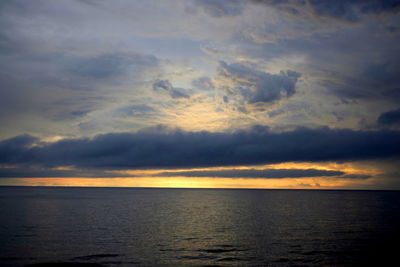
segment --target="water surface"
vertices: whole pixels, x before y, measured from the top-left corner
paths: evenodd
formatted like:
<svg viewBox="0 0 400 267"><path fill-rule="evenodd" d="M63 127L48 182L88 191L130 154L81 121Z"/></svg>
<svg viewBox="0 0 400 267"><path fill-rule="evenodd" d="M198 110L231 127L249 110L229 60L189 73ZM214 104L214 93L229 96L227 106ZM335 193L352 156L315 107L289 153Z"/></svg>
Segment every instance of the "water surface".
<svg viewBox="0 0 400 267"><path fill-rule="evenodd" d="M127 188L62 188L40 187L0 187L0 266L22 266L26 265L45 266L56 263L60 266L367 266L381 266L385 259L396 259L397 247L400 235L400 193L387 191L331 191L291 190L237 190L215 189L149 189Z"/></svg>

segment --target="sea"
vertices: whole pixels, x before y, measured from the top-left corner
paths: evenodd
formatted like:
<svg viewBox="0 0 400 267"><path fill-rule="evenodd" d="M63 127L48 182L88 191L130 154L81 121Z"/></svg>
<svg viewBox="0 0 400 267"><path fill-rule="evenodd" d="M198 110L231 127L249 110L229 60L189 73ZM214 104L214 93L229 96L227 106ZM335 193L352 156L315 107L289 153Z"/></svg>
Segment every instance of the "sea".
<svg viewBox="0 0 400 267"><path fill-rule="evenodd" d="M39 187L0 187L0 266L222 266L400 266L400 191L274 190L214 189L104 188Z"/></svg>

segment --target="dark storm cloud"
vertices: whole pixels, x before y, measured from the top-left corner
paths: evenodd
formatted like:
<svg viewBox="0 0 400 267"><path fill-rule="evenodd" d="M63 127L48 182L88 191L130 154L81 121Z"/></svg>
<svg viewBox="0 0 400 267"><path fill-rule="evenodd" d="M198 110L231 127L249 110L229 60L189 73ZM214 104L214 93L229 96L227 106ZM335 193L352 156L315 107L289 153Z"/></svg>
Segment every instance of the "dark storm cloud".
<svg viewBox="0 0 400 267"><path fill-rule="evenodd" d="M346 173L339 171L332 171L313 169L273 169L259 170L255 169L239 170L234 169L232 170L227 170L205 171L194 171L172 172L165 172L155 175L157 176L176 177L174 176L195 177L208 177L231 178L269 178L273 179L294 178L315 177L328 176L340 176Z"/></svg>
<svg viewBox="0 0 400 267"><path fill-rule="evenodd" d="M381 125L395 125L400 126L400 109L396 109L398 110L392 110L384 113L380 115L377 122Z"/></svg>
<svg viewBox="0 0 400 267"><path fill-rule="evenodd" d="M182 89L173 87L171 83L167 80L159 80L153 83L153 90L156 91L160 91L160 90L168 92L169 95L173 98L189 98L190 96L181 90L184 90Z"/></svg>
<svg viewBox="0 0 400 267"><path fill-rule="evenodd" d="M163 127L157 127L150 130L133 133L114 133L98 135L93 138L67 139L52 143L40 143L36 146L37 139L28 135L17 137L0 142L0 165L8 165L12 166L20 164L45 167L72 166L79 168L117 169L136 168L159 168L239 165L273 163L292 161L339 161L369 159L380 159L400 156L400 132L384 130L378 131L368 131L336 130L325 128L315 129L299 128L292 131L279 133L273 132L262 126L257 126L245 131L238 131L230 133L198 132L186 132L179 130L169 130Z"/></svg>
<svg viewBox="0 0 400 267"><path fill-rule="evenodd" d="M194 5L200 7L204 10L204 12L213 17L234 16L240 15L243 11L245 6L245 1L241 0L228 0L230 1L222 0L194 0Z"/></svg>
<svg viewBox="0 0 400 267"><path fill-rule="evenodd" d="M221 60L219 70L219 76L229 80L233 83L236 88L248 103L253 104L259 102L273 102L284 98L288 98L296 93L296 84L301 74L292 70L282 71L278 74L271 74L266 72L262 72L237 63L229 64L222 61Z"/></svg>

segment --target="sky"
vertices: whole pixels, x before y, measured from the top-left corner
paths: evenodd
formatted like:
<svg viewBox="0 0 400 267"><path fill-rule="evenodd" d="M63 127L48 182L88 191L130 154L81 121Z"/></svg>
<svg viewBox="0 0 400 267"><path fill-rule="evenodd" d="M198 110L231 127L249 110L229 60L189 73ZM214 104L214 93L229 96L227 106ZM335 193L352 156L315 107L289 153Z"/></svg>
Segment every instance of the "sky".
<svg viewBox="0 0 400 267"><path fill-rule="evenodd" d="M400 0L167 0L125 1L85 0L38 0L34 1L2 0L0 8L0 185L237 188L333 189L371 189L400 190Z"/></svg>

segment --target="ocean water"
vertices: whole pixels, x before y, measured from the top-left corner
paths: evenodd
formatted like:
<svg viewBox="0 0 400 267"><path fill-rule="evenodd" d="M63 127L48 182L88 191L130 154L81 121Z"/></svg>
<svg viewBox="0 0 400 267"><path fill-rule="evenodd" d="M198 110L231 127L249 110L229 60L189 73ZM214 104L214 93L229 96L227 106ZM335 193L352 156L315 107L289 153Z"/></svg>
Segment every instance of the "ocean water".
<svg viewBox="0 0 400 267"><path fill-rule="evenodd" d="M322 191L300 190L251 190L96 188L0 187L0 266L206 266L398 266L400 227L400 192L380 191ZM395 261L390 265L384 264L388 260Z"/></svg>

